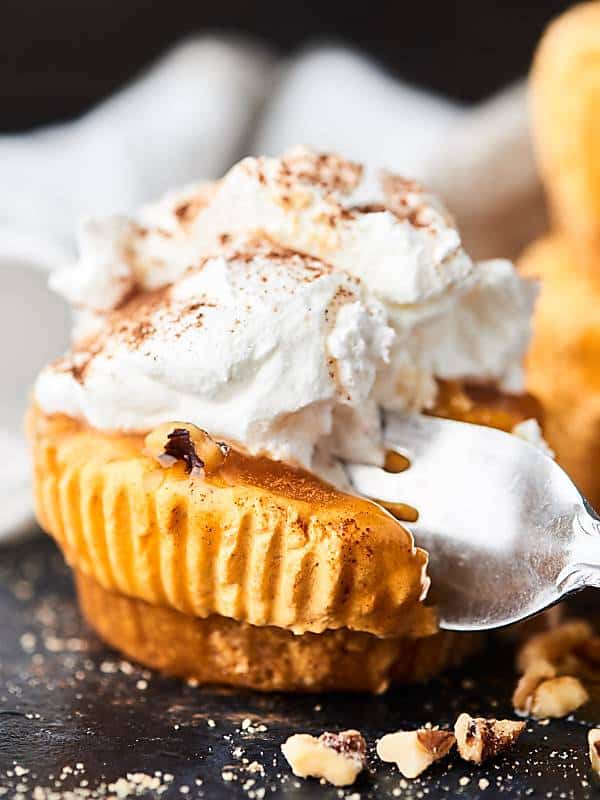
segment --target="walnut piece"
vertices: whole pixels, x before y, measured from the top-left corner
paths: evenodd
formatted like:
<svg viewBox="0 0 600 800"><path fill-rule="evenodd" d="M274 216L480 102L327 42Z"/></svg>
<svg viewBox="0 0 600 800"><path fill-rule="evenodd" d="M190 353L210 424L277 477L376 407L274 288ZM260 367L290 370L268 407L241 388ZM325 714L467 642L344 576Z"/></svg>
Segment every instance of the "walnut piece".
<svg viewBox="0 0 600 800"><path fill-rule="evenodd" d="M358 775L366 766L366 742L357 730L348 730L337 733L325 732L317 738L308 734L295 734L288 738L281 749L294 774L301 778L311 777L322 778L336 786L346 786L353 783Z"/></svg>
<svg viewBox="0 0 600 800"><path fill-rule="evenodd" d="M552 718L560 718L568 715L584 704L589 700L589 695L579 680L571 676L561 676L542 681L534 691L530 699L530 708L529 712L535 719Z"/></svg>
<svg viewBox="0 0 600 800"><path fill-rule="evenodd" d="M573 657L576 663L575 668L576 675L594 681L600 680L600 636L594 636L573 647L572 659Z"/></svg>
<svg viewBox="0 0 600 800"><path fill-rule="evenodd" d="M454 730L459 752L463 759L476 763L480 763L511 747L522 733L526 723L512 720L502 720L479 718L474 718L464 712L457 719Z"/></svg>
<svg viewBox="0 0 600 800"><path fill-rule="evenodd" d="M592 769L596 774L600 774L600 728L593 728L588 733L588 737L589 755Z"/></svg>
<svg viewBox="0 0 600 800"><path fill-rule="evenodd" d="M517 665L523 673L513 695L513 704L517 713L540 718L566 716L588 701L588 694L576 676L597 677L600 669L600 638L594 636L592 627L584 620L572 620L554 629L531 637L521 649L517 658Z"/></svg>
<svg viewBox="0 0 600 800"><path fill-rule="evenodd" d="M178 461L184 462L186 473L199 474L205 473L211 474L217 471L223 464L230 449L228 445L217 442L211 438L207 432L190 423L172 422L160 426L147 435L145 441L145 452L154 458L164 467L169 467Z"/></svg>
<svg viewBox="0 0 600 800"><path fill-rule="evenodd" d="M395 763L403 776L410 779L415 778L427 769L430 765L446 756L455 744L456 739L452 732L433 728L422 728L415 731L400 731L383 736L377 745L377 754L383 761Z"/></svg>
<svg viewBox="0 0 600 800"><path fill-rule="evenodd" d="M541 683L556 676L556 669L547 662L543 661L536 665L532 665L521 677L514 691L512 699L514 709L518 714L527 716L531 713L531 709L535 692Z"/></svg>
<svg viewBox="0 0 600 800"><path fill-rule="evenodd" d="M564 674L565 666L565 660L570 660L570 656L583 644L594 637L593 629L588 623L582 620L571 620L551 630L532 636L523 646L520 650L517 657L517 666L520 672L525 673L533 666L538 666L542 661L551 664L560 672Z"/></svg>
<svg viewBox="0 0 600 800"><path fill-rule="evenodd" d="M366 763L366 741L358 731L351 729L337 733L325 731L319 737L319 741L327 747L332 749L348 758L352 758L362 762L364 767Z"/></svg>

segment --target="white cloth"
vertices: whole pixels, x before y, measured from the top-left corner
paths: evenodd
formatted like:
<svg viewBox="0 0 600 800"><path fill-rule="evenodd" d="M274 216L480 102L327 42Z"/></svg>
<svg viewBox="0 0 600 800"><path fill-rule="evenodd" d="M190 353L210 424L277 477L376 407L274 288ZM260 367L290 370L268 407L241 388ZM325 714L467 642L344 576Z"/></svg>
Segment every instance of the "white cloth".
<svg viewBox="0 0 600 800"><path fill-rule="evenodd" d="M67 347L69 321L67 310L46 288L47 273L73 256L75 227L82 216L131 210L176 185L220 175L237 159L248 152L277 153L299 142L334 151L420 179L441 192L463 227L467 245L479 257L511 255L540 229L542 204L530 148L523 86L516 87L474 110L396 82L363 56L337 47L308 50L285 63L276 63L268 49L256 43L231 39L201 37L181 43L142 76L75 122L21 135L0 136L0 540L11 538L30 527L32 518L28 459L21 430L29 389L37 370Z"/></svg>
<svg viewBox="0 0 600 800"><path fill-rule="evenodd" d="M288 64L259 123L252 144L252 152L275 155L298 143L340 152L354 159L418 179L440 194L459 222L466 247L475 258L513 257L543 228L544 204L534 162L528 127L526 88L523 81L474 108L466 108L441 97L402 84L381 71L374 63L353 51L332 47L305 52Z"/></svg>

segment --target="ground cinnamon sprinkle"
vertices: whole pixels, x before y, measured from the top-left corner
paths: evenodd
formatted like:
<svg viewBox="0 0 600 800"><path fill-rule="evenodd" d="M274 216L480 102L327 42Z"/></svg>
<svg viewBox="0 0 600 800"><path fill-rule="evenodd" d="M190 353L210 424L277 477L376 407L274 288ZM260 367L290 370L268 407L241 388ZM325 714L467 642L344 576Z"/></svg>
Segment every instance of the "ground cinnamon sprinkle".
<svg viewBox="0 0 600 800"><path fill-rule="evenodd" d="M194 221L200 212L205 207L206 203L205 198L195 197L176 207L174 212L176 217L182 225L189 224Z"/></svg>
<svg viewBox="0 0 600 800"><path fill-rule="evenodd" d="M346 160L334 154L325 153L317 154L301 149L289 154L282 158L277 178L284 186L291 186L298 181L302 181L320 186L331 191L338 191L342 193L349 193L356 187L363 173L363 168L360 164Z"/></svg>

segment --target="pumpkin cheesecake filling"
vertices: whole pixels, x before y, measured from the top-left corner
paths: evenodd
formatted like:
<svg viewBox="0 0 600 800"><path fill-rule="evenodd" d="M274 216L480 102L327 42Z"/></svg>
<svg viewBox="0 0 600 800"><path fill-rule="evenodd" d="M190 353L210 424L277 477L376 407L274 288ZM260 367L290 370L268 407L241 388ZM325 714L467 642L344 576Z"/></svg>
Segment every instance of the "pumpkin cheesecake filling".
<svg viewBox="0 0 600 800"><path fill-rule="evenodd" d="M475 265L462 248L456 227L440 202L415 183L386 176L379 202L358 202L367 185L360 165L301 149L280 159L245 159L218 183L170 195L132 219L114 218L84 227L79 264L53 276L52 285L71 301L75 310L73 348L39 375L27 424L33 454L37 513L40 523L56 540L75 571L83 613L106 641L145 664L204 683L226 683L264 689L383 689L393 680L425 679L473 648L472 638L437 633L435 610L427 605L427 556L403 524L419 512L399 503L388 509L352 493L344 471L345 460L374 463L396 472L407 466L398 454L386 453L380 421L380 410L428 412L536 437L537 403L520 393L521 359L527 343L534 290L505 260Z"/></svg>
<svg viewBox="0 0 600 800"><path fill-rule="evenodd" d="M38 515L43 526L55 536L71 564L105 588L156 604L165 604L183 613L204 618L215 614L256 625L278 626L299 634L343 628L384 636L423 636L435 632L434 612L422 604L428 587L425 552L415 547L411 535L386 512L367 500L341 492L306 471L229 448L220 467L195 476L182 459L165 468L146 449L143 437L101 433L67 417L47 416L33 408L29 420L30 435L35 442L35 467Z"/></svg>

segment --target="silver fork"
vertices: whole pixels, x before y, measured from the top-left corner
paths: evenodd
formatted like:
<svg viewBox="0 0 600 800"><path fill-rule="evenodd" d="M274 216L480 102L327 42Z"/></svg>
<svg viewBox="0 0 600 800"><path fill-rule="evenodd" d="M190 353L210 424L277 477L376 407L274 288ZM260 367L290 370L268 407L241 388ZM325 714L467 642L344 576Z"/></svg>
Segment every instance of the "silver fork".
<svg viewBox="0 0 600 800"><path fill-rule="evenodd" d="M404 524L414 533L416 543L430 552L431 599L439 608L441 628L460 631L490 629L520 621L550 606L574 591L589 586L600 588L600 520L563 470L538 448L512 435L482 426L419 415L385 415L385 446L407 456L411 466L404 472L392 473L374 466L347 464L349 478L358 493L387 502L409 504L419 511L418 521Z"/></svg>

